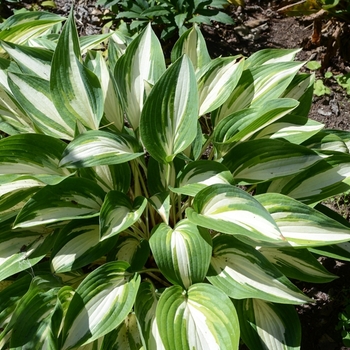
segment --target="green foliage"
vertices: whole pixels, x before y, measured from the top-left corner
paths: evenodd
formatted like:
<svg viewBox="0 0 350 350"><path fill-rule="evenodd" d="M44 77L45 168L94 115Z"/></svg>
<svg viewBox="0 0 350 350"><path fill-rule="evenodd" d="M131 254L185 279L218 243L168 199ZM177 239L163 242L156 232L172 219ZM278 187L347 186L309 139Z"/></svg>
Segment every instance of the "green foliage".
<svg viewBox="0 0 350 350"><path fill-rule="evenodd" d="M172 0L167 1L143 0L134 1L128 0L99 0L97 3L106 7L110 7L115 14L114 22L119 22L121 18L123 21L121 27L127 22L128 33L140 32L150 21L156 31L159 32L161 39L165 40L177 34L181 35L194 23L211 25L212 21L215 21L227 24L235 24L230 16L222 11L227 4L227 0L210 0L206 1Z"/></svg>
<svg viewBox="0 0 350 350"><path fill-rule="evenodd" d="M300 325L293 305L312 301L291 282L290 278L319 283L332 281L336 277L324 269L311 252L349 260L350 229L340 216L324 208L319 202L350 189L350 133L325 130L323 125L307 118L311 103L314 79L312 75L297 73L304 63L294 61L297 50L262 50L247 58L240 56L211 59L201 33L196 25L183 34L173 48L171 65L167 66L159 41L150 24L130 43L115 32L79 39L71 13L59 35L57 29L64 18L42 13L26 13L7 19L1 32L0 85L0 130L8 135L0 140L0 343L2 349L196 349L237 349L241 338L251 349L297 349L300 345ZM95 48L103 41L108 42L108 51L103 54Z"/></svg>

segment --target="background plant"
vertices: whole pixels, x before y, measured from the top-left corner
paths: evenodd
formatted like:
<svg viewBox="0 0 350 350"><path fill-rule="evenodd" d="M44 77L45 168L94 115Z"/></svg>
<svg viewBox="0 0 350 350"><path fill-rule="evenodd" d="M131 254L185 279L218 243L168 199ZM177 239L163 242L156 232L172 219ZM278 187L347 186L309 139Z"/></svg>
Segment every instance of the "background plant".
<svg viewBox="0 0 350 350"><path fill-rule="evenodd" d="M240 338L252 349L298 349L300 342L300 325L293 305L311 301L288 278L312 282L329 282L335 278L316 260L313 253L340 258L349 255L350 232L342 217L320 204L325 198L348 191L350 178L349 133L324 129L323 125L307 118L313 92L313 76L298 73L304 62L293 62L298 50L263 50L247 58L240 56L211 59L197 25L181 36L171 52L171 65L167 66L159 41L149 25L131 43L123 42L117 32L78 39L72 14L59 32L62 17L41 13L17 14L4 23L0 36L2 49L0 82L1 128L8 136L0 141L0 280L0 347L6 349L31 348L74 349L237 349ZM108 40L107 60L95 47Z"/></svg>

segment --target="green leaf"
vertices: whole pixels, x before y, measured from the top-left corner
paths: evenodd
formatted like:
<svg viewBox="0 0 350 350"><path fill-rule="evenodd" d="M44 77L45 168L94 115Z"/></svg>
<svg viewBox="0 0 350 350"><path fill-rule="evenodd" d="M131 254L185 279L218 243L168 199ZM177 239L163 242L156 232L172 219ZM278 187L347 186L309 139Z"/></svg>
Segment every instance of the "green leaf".
<svg viewBox="0 0 350 350"><path fill-rule="evenodd" d="M160 337L156 319L156 310L158 302L160 295L155 288L151 282L147 281L141 283L136 299L134 307L136 316L139 323L145 349L150 349L165 350L163 343Z"/></svg>
<svg viewBox="0 0 350 350"><path fill-rule="evenodd" d="M200 116L210 112L222 105L230 95L236 86L242 74L244 63L244 59L239 60L240 56L232 56L234 57L218 58L211 61L200 70L197 75L197 79L199 96L199 103L200 107L199 112Z"/></svg>
<svg viewBox="0 0 350 350"><path fill-rule="evenodd" d="M327 283L339 277L327 271L319 261L306 249L280 248L275 248L263 247L258 250L287 277L312 283Z"/></svg>
<svg viewBox="0 0 350 350"><path fill-rule="evenodd" d="M206 187L195 196L193 203L193 208L186 208L186 214L190 221L199 226L205 227L223 233L246 236L254 240L270 242L276 242L285 241L272 217L262 205L250 195L244 191L231 185L217 184Z"/></svg>
<svg viewBox="0 0 350 350"><path fill-rule="evenodd" d="M185 53L190 59L196 72L202 68L209 63L211 59L206 46L205 40L200 30L196 24L192 28L183 33L175 44L172 50L171 55L171 62L174 63L178 59Z"/></svg>
<svg viewBox="0 0 350 350"><path fill-rule="evenodd" d="M113 248L117 241L117 237L100 242L99 228L98 221L95 219L81 220L73 220L61 229L59 233L56 233L56 238L51 255L51 264L52 270L56 273L60 273L79 269L92 263L92 262L105 255Z"/></svg>
<svg viewBox="0 0 350 350"><path fill-rule="evenodd" d="M233 184L234 180L231 174L225 166L220 163L214 161L206 160L199 160L188 164L181 172L178 177L177 184L178 182L178 187L175 188L171 187L171 191L191 196L195 196L200 190L210 185L222 183L223 184Z"/></svg>
<svg viewBox="0 0 350 350"><path fill-rule="evenodd" d="M310 247L343 242L350 240L350 229L346 227L316 210L296 200L278 193L268 193L255 196L255 199L259 201L268 211L276 223L281 232L290 245L295 246L302 246Z"/></svg>
<svg viewBox="0 0 350 350"><path fill-rule="evenodd" d="M123 56L117 61L114 72L115 79L118 87L126 115L134 131L139 127L141 114L144 103L144 96L147 83L154 85L166 68L163 54L160 43L149 24L130 44L127 48Z"/></svg>
<svg viewBox="0 0 350 350"><path fill-rule="evenodd" d="M350 153L346 144L342 139L342 138L335 133L329 132L326 130L319 132L304 142L303 145L321 153L328 154L332 154L335 152Z"/></svg>
<svg viewBox="0 0 350 350"><path fill-rule="evenodd" d="M90 273L78 287L69 306L63 327L62 350L72 349L77 346L90 343L108 333L120 325L130 312L134 303L140 282L140 277L127 271L129 265L125 262L118 261L106 263Z"/></svg>
<svg viewBox="0 0 350 350"><path fill-rule="evenodd" d="M169 224L169 217L171 208L170 199L170 195L168 191L163 191L165 192L158 193L149 198L149 201L153 207L159 215L165 224Z"/></svg>
<svg viewBox="0 0 350 350"><path fill-rule="evenodd" d="M136 197L133 204L128 196L122 192L114 191L110 191L107 195L101 208L100 217L100 237L101 241L118 234L134 224L141 216L147 205L147 199L143 197Z"/></svg>
<svg viewBox="0 0 350 350"><path fill-rule="evenodd" d="M302 304L311 300L296 287L256 249L241 242L230 235L221 235L213 239L213 256L207 278L213 285L219 288L230 297L235 299L256 298L284 304Z"/></svg>
<svg viewBox="0 0 350 350"><path fill-rule="evenodd" d="M163 223L156 227L152 234L149 243L157 265L165 277L171 282L182 286L187 289L193 284L203 281L207 272L209 266L211 254L211 237L207 230L199 228L185 219L177 223L174 229Z"/></svg>
<svg viewBox="0 0 350 350"><path fill-rule="evenodd" d="M231 171L236 182L243 181L247 183L252 183L272 180L278 178L285 178L286 176L299 173L323 159L323 157L306 147L292 144L278 140L268 139L258 139L240 143L224 156L223 164Z"/></svg>
<svg viewBox="0 0 350 350"><path fill-rule="evenodd" d="M84 125L91 129L98 129L103 113L103 95L99 80L96 76L81 63L81 56L78 36L74 22L73 11L71 12L59 38L52 62L50 81L50 88L53 101L57 109L60 113L63 119L71 119L74 123L77 119Z"/></svg>
<svg viewBox="0 0 350 350"><path fill-rule="evenodd" d="M28 227L67 220L93 217L98 215L105 195L104 191L93 181L82 178L69 178L56 185L52 186L48 185L37 192L26 204L22 209L15 220L14 227Z"/></svg>
<svg viewBox="0 0 350 350"><path fill-rule="evenodd" d="M173 286L165 290L162 294L157 305L156 316L157 323L160 335L166 349L171 350L182 350L197 349L226 350L238 349L240 330L237 315L234 307L230 299L220 290L213 286L206 284L198 283L191 286L187 292L183 290L180 286Z"/></svg>
<svg viewBox="0 0 350 350"><path fill-rule="evenodd" d="M16 99L21 105L33 122L36 127L43 133L47 135L61 139L71 140L74 135L74 129L75 125L71 119L63 119L53 103L52 100L48 81L44 79L26 74L17 74L9 73L9 78L8 82L12 92Z"/></svg>
<svg viewBox="0 0 350 350"><path fill-rule="evenodd" d="M295 350L300 349L301 335L301 329L299 320L295 308L291 305L278 305L258 299L235 300L235 304L239 318L242 339L249 349L260 350L272 349L277 350Z"/></svg>
<svg viewBox="0 0 350 350"><path fill-rule="evenodd" d="M140 127L141 140L153 158L162 163L168 163L173 160L176 155L188 147L192 142L196 136L197 132L198 106L198 96L195 76L192 65L187 57L185 55L167 69L167 70L157 82L152 89L147 99L142 112Z"/></svg>
<svg viewBox="0 0 350 350"><path fill-rule="evenodd" d="M250 68L243 71L241 78L233 92L223 105L215 112L214 119L216 124L222 119L223 119L234 112L251 106L255 107L263 105L270 100L278 98L288 86L303 64L299 62L276 62Z"/></svg>
<svg viewBox="0 0 350 350"><path fill-rule="evenodd" d="M142 150L136 140L131 136L124 134L116 134L100 130L91 130L77 136L67 147L64 152L61 159L60 166L75 168L86 167L90 167L100 165L120 164L136 158L143 154Z"/></svg>

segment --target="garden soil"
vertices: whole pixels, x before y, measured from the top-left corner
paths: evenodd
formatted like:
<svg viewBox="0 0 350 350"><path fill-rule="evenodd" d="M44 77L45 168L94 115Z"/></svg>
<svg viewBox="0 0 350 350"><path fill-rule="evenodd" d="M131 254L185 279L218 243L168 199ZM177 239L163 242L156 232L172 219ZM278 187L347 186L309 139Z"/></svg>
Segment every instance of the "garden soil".
<svg viewBox="0 0 350 350"><path fill-rule="evenodd" d="M203 26L202 28L212 57L241 54L248 56L257 51L264 48L301 48L296 59L304 61L318 61L322 63L322 68L315 71L316 79L321 79L329 90L327 94L314 97L309 117L324 124L326 128L350 130L350 97L334 78L324 79L325 72L331 72L333 76L350 73L350 31L349 24L341 24L334 21L323 20L323 31L319 42L312 44L311 39L313 31L313 20L309 17L285 17L278 10L283 5L281 1L270 1L246 0L246 7L229 6L226 10L235 21L235 25L229 26L216 23L211 26ZM303 292L314 299L314 303L297 307L302 327L302 350L344 350L349 348L343 346L341 332L337 327L339 314L350 304L350 264L326 258L319 258L323 265L331 272L340 277L333 282L325 284L309 284L298 281L293 281ZM77 0L75 4L75 15L80 35L98 34L104 24L104 20L108 14L108 10L95 6L96 1L90 0ZM348 199L342 197L328 203L334 209L349 219ZM62 15L67 16L72 5L72 1L56 0L56 9L48 9ZM32 8L39 5L28 0L12 6L16 6Z"/></svg>

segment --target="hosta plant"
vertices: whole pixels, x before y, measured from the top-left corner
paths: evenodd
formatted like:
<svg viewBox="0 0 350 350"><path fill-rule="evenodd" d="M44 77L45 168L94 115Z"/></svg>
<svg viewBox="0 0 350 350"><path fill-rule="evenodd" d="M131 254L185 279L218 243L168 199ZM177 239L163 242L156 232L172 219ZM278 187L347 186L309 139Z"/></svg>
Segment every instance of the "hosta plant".
<svg viewBox="0 0 350 350"><path fill-rule="evenodd" d="M350 135L346 132L325 130L322 124L307 118L312 96L313 76L298 73L303 63L294 61L297 50L262 50L247 58L240 56L211 59L200 31L196 26L184 33L173 48L170 65L166 65L159 41L149 25L130 43L121 43L115 33L96 37L78 38L73 18L71 14L58 36L56 26L63 18L36 18L15 17L8 20L8 31L1 32L0 85L1 130L4 136L0 142L0 349L151 349L237 349L242 340L250 349L297 349L300 345L300 326L294 305L311 302L289 279L320 283L332 281L336 277L324 269L313 254L349 259L350 226L319 203L324 199L347 190L350 182ZM102 41L108 42L108 51L90 50Z"/></svg>

